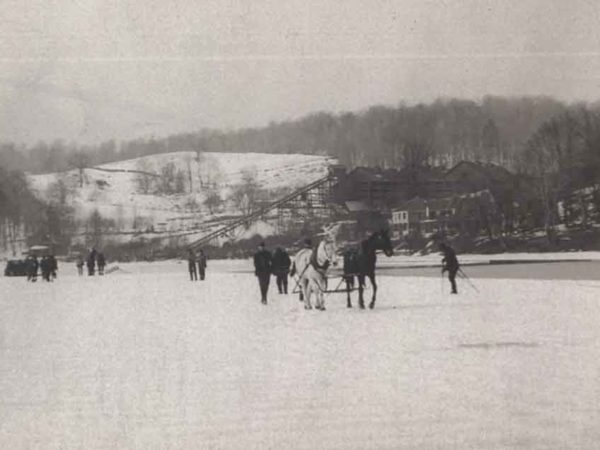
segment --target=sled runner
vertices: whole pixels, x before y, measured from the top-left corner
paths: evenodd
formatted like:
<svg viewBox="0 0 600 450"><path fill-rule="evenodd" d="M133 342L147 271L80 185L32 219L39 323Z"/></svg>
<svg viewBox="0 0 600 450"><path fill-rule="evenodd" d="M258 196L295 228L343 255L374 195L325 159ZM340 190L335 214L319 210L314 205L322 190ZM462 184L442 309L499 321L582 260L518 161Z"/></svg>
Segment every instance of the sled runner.
<svg viewBox="0 0 600 450"><path fill-rule="evenodd" d="M334 289L326 289L321 291L325 294L354 292L358 290L358 286L353 286L348 289L342 286L346 279L346 277L353 277L359 274L347 274L339 276L339 281ZM293 291L292 289L292 294L301 294L300 283L300 278L294 277L296 282Z"/></svg>

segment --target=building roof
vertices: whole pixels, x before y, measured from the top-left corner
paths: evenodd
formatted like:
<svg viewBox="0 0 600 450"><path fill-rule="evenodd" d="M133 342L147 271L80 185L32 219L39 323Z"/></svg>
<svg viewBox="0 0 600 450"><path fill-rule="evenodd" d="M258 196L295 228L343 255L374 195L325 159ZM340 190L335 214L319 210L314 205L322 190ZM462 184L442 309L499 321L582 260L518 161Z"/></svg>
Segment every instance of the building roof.
<svg viewBox="0 0 600 450"><path fill-rule="evenodd" d="M393 211L424 210L427 206L432 210L448 209L452 204L454 200L454 197L435 198L428 199L424 199L417 196L403 203L398 207L394 208Z"/></svg>
<svg viewBox="0 0 600 450"><path fill-rule="evenodd" d="M444 181L445 177L445 173L443 169L435 167L427 166L416 166L412 167L404 167L397 172L397 175L402 181L411 179L414 181L422 183L427 182Z"/></svg>
<svg viewBox="0 0 600 450"><path fill-rule="evenodd" d="M446 179L452 179L455 173L460 170L464 170L466 168L475 172L483 176L489 181L496 182L511 183L514 177L512 173L505 168L501 166L489 163L485 163L468 161L461 161L445 173Z"/></svg>
<svg viewBox="0 0 600 450"><path fill-rule="evenodd" d="M347 201L346 200L345 205L349 212L355 212L370 211L371 209L368 204L362 201Z"/></svg>
<svg viewBox="0 0 600 450"><path fill-rule="evenodd" d="M358 181L370 182L383 181L396 181L398 172L394 169L388 169L384 170L379 168L361 167L357 167L348 174L349 177L354 179Z"/></svg>

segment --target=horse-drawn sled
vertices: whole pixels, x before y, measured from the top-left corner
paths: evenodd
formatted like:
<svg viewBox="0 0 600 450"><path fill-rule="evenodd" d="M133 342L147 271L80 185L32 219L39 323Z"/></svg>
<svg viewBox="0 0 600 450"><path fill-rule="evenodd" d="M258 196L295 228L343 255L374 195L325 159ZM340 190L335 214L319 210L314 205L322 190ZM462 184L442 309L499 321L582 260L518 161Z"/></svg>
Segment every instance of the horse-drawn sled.
<svg viewBox="0 0 600 450"><path fill-rule="evenodd" d="M392 256L393 250L387 230L381 230L374 233L357 245L346 248L342 253L343 261L343 269L339 281L334 289L328 289L328 275L330 267L336 264L338 255L333 241L329 239L323 239L315 249L306 248L299 251L294 258L292 266L291 275L296 277L296 285L292 292L300 294L300 300L305 302L305 309L312 309L311 298L315 293L315 308L321 310L325 310L325 294L340 293L347 293L347 307L352 307L350 293L356 290L359 292L359 308L364 309L364 294L366 277L370 280L372 291L372 298L368 308L375 308L377 286L375 277L376 259L377 250L382 250L386 256ZM341 288L342 283L345 283L345 288Z"/></svg>

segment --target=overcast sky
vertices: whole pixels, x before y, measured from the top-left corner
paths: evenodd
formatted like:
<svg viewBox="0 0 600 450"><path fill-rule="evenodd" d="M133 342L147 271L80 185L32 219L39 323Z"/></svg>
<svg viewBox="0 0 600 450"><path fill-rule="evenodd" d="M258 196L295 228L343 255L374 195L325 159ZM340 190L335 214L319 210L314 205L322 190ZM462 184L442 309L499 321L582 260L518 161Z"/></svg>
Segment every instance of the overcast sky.
<svg viewBox="0 0 600 450"><path fill-rule="evenodd" d="M596 1L536 0L439 0L189 0L0 0L0 139L30 143L58 138L85 143L198 130L204 127L233 128L264 125L321 110L334 112L362 109L370 105L427 102L441 96L479 99L485 95L550 95L567 101L600 99L600 8Z"/></svg>

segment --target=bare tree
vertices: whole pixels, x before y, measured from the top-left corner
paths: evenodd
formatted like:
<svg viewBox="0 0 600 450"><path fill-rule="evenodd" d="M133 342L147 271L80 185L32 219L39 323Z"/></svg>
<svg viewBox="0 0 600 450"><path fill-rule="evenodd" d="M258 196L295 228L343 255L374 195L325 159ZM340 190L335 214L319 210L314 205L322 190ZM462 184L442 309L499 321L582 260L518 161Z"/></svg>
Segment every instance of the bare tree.
<svg viewBox="0 0 600 450"><path fill-rule="evenodd" d="M182 170L178 170L175 175L173 190L174 193L181 193L185 192L185 175L183 171Z"/></svg>
<svg viewBox="0 0 600 450"><path fill-rule="evenodd" d="M255 170L247 169L242 172L242 183L235 187L232 193L231 199L237 209L244 215L250 215L258 206L258 202L260 194L260 187L257 181Z"/></svg>
<svg viewBox="0 0 600 450"><path fill-rule="evenodd" d="M60 173L55 176L55 181L48 186L47 191L47 196L51 203L55 203L61 205L65 205L73 194L74 192L72 186L69 186L68 180L64 173Z"/></svg>
<svg viewBox="0 0 600 450"><path fill-rule="evenodd" d="M135 176L135 183L137 187L138 192L146 195L152 192L153 188L155 184L156 176L151 175L152 168L149 162L145 159L140 159L137 163L137 172Z"/></svg>
<svg viewBox="0 0 600 450"><path fill-rule="evenodd" d="M173 162L169 162L160 169L160 176L158 188L158 192L165 194L171 194L176 191L175 187L176 179L176 167Z"/></svg>
<svg viewBox="0 0 600 450"><path fill-rule="evenodd" d="M209 187L207 190L207 194L205 199L204 204L208 209L211 215L219 210L223 203L223 200L221 196L219 191L214 187Z"/></svg>
<svg viewBox="0 0 600 450"><path fill-rule="evenodd" d="M188 181L189 187L189 192L192 193L193 191L193 186L192 165L192 160L191 156L187 155L185 159L186 164Z"/></svg>
<svg viewBox="0 0 600 450"><path fill-rule="evenodd" d="M115 228L115 222L111 219L102 217L100 213L97 209L94 209L89 217L87 223L88 233L88 240L91 245L100 245L102 242L104 234L114 228Z"/></svg>
<svg viewBox="0 0 600 450"><path fill-rule="evenodd" d="M83 187L84 174L85 168L89 167L90 160L89 155L81 151L77 151L71 155L68 162L70 167L75 168L79 171L79 183L80 187Z"/></svg>
<svg viewBox="0 0 600 450"><path fill-rule="evenodd" d="M557 197L559 184L558 179L558 175L562 153L559 130L556 121L549 121L542 126L529 142L525 156L525 160L530 171L536 181L536 188L543 207L544 215L544 225L549 243L554 240L554 228L556 221L556 211L558 199Z"/></svg>

